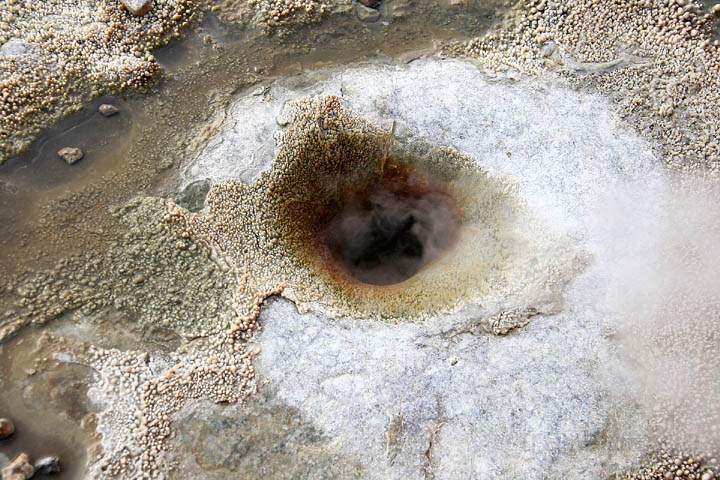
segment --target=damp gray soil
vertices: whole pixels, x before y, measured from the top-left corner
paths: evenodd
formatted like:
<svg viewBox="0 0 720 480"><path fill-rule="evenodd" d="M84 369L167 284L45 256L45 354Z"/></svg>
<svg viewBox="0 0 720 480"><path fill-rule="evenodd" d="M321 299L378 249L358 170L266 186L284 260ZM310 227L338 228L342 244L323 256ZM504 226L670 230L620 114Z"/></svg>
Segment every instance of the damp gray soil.
<svg viewBox="0 0 720 480"><path fill-rule="evenodd" d="M62 364L51 359L46 355L52 355L51 346L42 340L39 332L35 331L14 339L0 347L0 367L2 395L0 399L0 414L10 417L15 424L16 432L9 438L0 442L0 465L4 466L6 462L22 452L29 453L32 462L46 456L60 456L63 470L52 478L72 480L83 477L87 457L86 447L92 439L92 413L86 397L87 383L92 379L92 371L85 366L74 364Z"/></svg>
<svg viewBox="0 0 720 480"><path fill-rule="evenodd" d="M89 344L110 349L131 350L142 344L147 351L160 356L179 347L178 337L169 332L156 329L139 332L132 320L116 312L105 312L105 322L91 322L79 315L67 314L42 329L30 329L0 345L0 415L11 417L17 430L10 438L0 441L0 467L20 453L27 452L33 462L45 456L60 456L63 472L48 478L72 480L82 478L86 473L88 464L100 439L95 431L96 425L95 406L88 396L88 385L97 380L97 372L86 365L74 361L71 352L83 352Z"/></svg>
<svg viewBox="0 0 720 480"><path fill-rule="evenodd" d="M97 178L116 169L121 169L123 160L128 151L129 141L134 135L133 104L120 98L103 97L95 100L79 113L65 119L50 129L34 144L26 155L13 158L0 166L0 223L4 226L0 231L0 249L4 252L24 246L19 242L23 225L32 219L34 212L33 207L41 204L44 199L51 200L69 189L91 185ZM79 163L70 166L58 157L57 151L68 146L79 147L85 155ZM111 103L121 109L122 113L105 118L96 110L102 103Z"/></svg>
<svg viewBox="0 0 720 480"><path fill-rule="evenodd" d="M10 310L9 294L17 276L54 266L58 259L73 255L104 252L123 232L124 227L107 212L139 193L169 194L176 185L176 173L196 138L202 136L199 127L225 108L235 92L285 76L318 68L366 60L391 58L409 62L432 51L439 42L475 37L494 24L499 13L477 1L460 9L449 9L445 2L414 2L402 18L384 18L372 23L361 22L353 12L332 15L321 23L266 34L255 28L224 24L210 14L191 35L155 53L165 68L165 76L147 92L138 92L116 97L96 98L81 111L47 130L24 155L11 159L0 167L0 307L4 313ZM19 452L26 451L35 459L47 454L60 455L64 472L56 478L81 478L92 440L92 408L84 394L94 372L84 366L54 361L42 345L42 328L27 329L0 347L0 415L12 418L18 431L10 440L0 441L0 466ZM73 165L66 165L55 152L66 145L83 149L85 158ZM121 347L154 350L153 343L164 344L164 340L135 337ZM60 334L76 333L76 341L89 341L82 329L64 321ZM119 108L119 114L105 118L96 111L101 103L111 103Z"/></svg>

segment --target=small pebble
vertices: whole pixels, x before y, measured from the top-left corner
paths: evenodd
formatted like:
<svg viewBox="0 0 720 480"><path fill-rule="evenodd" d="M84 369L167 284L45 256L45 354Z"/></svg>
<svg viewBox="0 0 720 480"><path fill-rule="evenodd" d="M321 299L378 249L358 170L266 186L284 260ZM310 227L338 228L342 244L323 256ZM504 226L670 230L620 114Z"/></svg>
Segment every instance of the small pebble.
<svg viewBox="0 0 720 480"><path fill-rule="evenodd" d="M28 453L20 453L15 459L2 469L2 480L25 480L29 479L34 475L35 471L34 467L30 463Z"/></svg>
<svg viewBox="0 0 720 480"><path fill-rule="evenodd" d="M376 9L365 6L359 2L356 6L357 15L359 19L364 22L373 22L377 21L380 17L380 13Z"/></svg>
<svg viewBox="0 0 720 480"><path fill-rule="evenodd" d="M0 441L9 437L15 432L15 428L14 424L10 419L4 418L0 418Z"/></svg>
<svg viewBox="0 0 720 480"><path fill-rule="evenodd" d="M111 104L101 104L98 109L99 113L105 117L109 117L118 113L119 113L119 109L115 106Z"/></svg>
<svg viewBox="0 0 720 480"><path fill-rule="evenodd" d="M48 456L40 459L36 462L34 466L36 475L37 474L45 475L57 473L61 472L61 467L60 458L57 456Z"/></svg>
<svg viewBox="0 0 720 480"><path fill-rule="evenodd" d="M152 0L121 0L121 2L129 12L135 16L142 16L146 14L150 9L152 5Z"/></svg>
<svg viewBox="0 0 720 480"><path fill-rule="evenodd" d="M84 157L84 153L80 148L74 147L66 147L61 149L57 152L58 156L64 160L68 165L73 165Z"/></svg>

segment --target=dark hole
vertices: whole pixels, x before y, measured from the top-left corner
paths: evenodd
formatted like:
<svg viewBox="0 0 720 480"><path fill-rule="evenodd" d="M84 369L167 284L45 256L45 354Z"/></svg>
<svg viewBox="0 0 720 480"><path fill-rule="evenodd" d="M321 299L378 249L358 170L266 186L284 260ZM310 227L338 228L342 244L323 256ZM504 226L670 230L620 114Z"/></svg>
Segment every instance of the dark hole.
<svg viewBox="0 0 720 480"><path fill-rule="evenodd" d="M387 179L368 191L354 195L343 205L329 223L325 238L332 257L355 279L368 284L387 285L401 282L415 275L421 268L439 257L455 240L459 224L459 215L451 196L422 177L402 175Z"/></svg>

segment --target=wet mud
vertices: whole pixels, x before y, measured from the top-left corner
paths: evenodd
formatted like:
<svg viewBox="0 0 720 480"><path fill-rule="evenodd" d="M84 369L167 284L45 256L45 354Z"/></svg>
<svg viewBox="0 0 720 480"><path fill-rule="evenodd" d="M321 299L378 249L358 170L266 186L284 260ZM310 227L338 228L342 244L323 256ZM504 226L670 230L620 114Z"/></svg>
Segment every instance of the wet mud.
<svg viewBox="0 0 720 480"><path fill-rule="evenodd" d="M93 380L93 371L83 365L60 362L53 359L55 352L52 342L39 331L29 331L0 347L0 387L2 391L0 398L0 415L7 416L14 422L16 431L10 438L0 441L0 466L4 466L6 462L22 452L28 453L32 463L45 456L60 456L62 471L51 478L71 480L83 477L88 456L88 449L93 442L93 412L86 395L88 383ZM47 478L41 475L32 478Z"/></svg>

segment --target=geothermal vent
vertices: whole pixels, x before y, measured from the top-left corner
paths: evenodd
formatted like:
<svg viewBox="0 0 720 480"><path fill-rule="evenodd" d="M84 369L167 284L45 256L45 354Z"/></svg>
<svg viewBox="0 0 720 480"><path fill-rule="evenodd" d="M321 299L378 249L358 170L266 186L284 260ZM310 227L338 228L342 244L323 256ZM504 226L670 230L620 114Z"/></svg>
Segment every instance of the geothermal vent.
<svg viewBox="0 0 720 480"><path fill-rule="evenodd" d="M378 183L362 191L354 192L328 224L324 237L331 258L354 278L361 282L378 285L387 285L401 282L413 276L422 268L440 256L454 244L457 239L461 218L459 209L450 193L437 181L405 165L386 165L382 177Z"/></svg>

